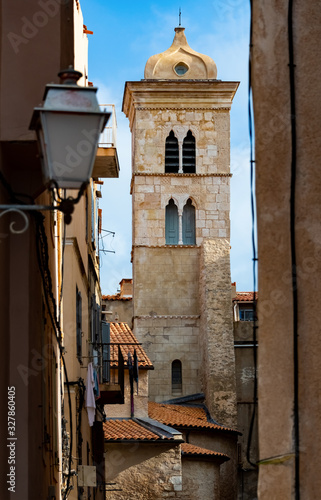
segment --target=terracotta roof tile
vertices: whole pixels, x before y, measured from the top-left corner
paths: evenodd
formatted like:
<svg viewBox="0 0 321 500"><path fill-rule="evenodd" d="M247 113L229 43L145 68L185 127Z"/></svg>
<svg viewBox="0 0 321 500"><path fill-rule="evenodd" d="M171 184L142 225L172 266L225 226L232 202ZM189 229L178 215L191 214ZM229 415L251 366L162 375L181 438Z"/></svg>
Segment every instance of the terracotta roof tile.
<svg viewBox="0 0 321 500"><path fill-rule="evenodd" d="M122 354L124 358L125 366L127 366L128 358L128 352L130 351L133 357L135 348L138 360L139 368L153 369L153 365L141 345L139 345L138 341L129 327L127 323L110 323L110 342L113 344L124 344L126 343L135 345L121 345L120 347ZM118 346L111 346L110 352L111 367L117 366L118 362Z"/></svg>
<svg viewBox="0 0 321 500"><path fill-rule="evenodd" d="M158 440L162 441L162 437L140 425L133 420L120 420L107 420L103 425L105 440L110 441L134 440L145 441Z"/></svg>
<svg viewBox="0 0 321 500"><path fill-rule="evenodd" d="M121 294L119 293L112 295L102 295L102 299L104 300L111 301L118 300L123 301L127 301L132 300L132 296L121 296Z"/></svg>
<svg viewBox="0 0 321 500"><path fill-rule="evenodd" d="M210 450L187 443L182 443L181 446L182 455L189 456L206 456L214 458L214 457L223 459L225 461L229 460L231 458L228 455Z"/></svg>
<svg viewBox="0 0 321 500"><path fill-rule="evenodd" d="M229 428L208 421L207 414L204 409L200 407L186 406L149 402L149 416L154 419L168 426L183 428L191 428L220 430L228 432L239 433L234 429Z"/></svg>
<svg viewBox="0 0 321 500"><path fill-rule="evenodd" d="M254 299L254 292L237 292L236 296L232 299L235 301L242 302L253 301ZM255 298L257 301L258 297L258 292L255 292Z"/></svg>

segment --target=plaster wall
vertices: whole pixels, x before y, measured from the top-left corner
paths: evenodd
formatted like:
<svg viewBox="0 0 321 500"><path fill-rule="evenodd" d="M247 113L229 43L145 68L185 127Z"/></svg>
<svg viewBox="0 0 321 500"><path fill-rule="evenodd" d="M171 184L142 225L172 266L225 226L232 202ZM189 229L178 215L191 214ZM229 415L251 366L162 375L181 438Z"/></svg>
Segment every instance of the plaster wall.
<svg viewBox="0 0 321 500"><path fill-rule="evenodd" d="M287 23L288 7L287 3L258 1L254 3L252 73L255 118L256 180L260 298L259 305L260 337L259 356L259 458L267 462L259 470L259 500L275 498L290 499L295 498L295 470L293 456L295 451L293 414L294 394L293 306L291 286L290 207L291 172L291 119L289 73L289 47ZM321 320L319 312L319 296L315 287L321 277L320 226L321 200L320 196L321 174L320 166L321 156L319 128L321 112L321 105L317 83L321 77L321 67L319 55L319 42L321 34L321 13L315 2L309 0L303 3L294 3L293 13L296 121L296 160L295 241L297 265L298 327L298 358L299 388L300 472L297 476L301 498L318 498L321 487L319 441L316 437L321 434L321 411L320 390ZM278 463L269 462L270 457L282 457Z"/></svg>
<svg viewBox="0 0 321 500"><path fill-rule="evenodd" d="M183 483L183 487L182 498L185 498L189 500L198 500L202 499L211 500L221 500L220 491L220 466L212 462L200 461L189 459L182 457Z"/></svg>
<svg viewBox="0 0 321 500"><path fill-rule="evenodd" d="M234 321L234 339L235 341L250 342L252 343L253 339L253 322L251 321L241 321L237 320L239 321ZM257 330L256 335L257 341L259 337L259 333Z"/></svg>
<svg viewBox="0 0 321 500"><path fill-rule="evenodd" d="M74 37L75 49L74 60L74 68L79 71L83 74L82 78L77 81L78 85L87 86L88 84L88 36L84 32L84 21L81 9L80 3L75 1L74 10Z"/></svg>
<svg viewBox="0 0 321 500"><path fill-rule="evenodd" d="M37 235L33 218L28 216L30 226L19 234L10 233L9 227L12 223L15 229L21 229L26 225L19 214L8 214L1 218L1 240L0 251L1 273L1 321L3 336L2 340L1 373L1 396L9 408L6 412L0 435L1 442L7 442L1 449L0 459L2 467L1 484L1 497L5 500L15 497L30 499L35 495L40 498L47 497L49 484L59 483L60 475L55 453L59 454L59 444L53 437L59 437L57 415L53 410L57 409L60 390L60 379L57 375L56 364L59 357L57 344L45 306L36 248ZM56 285L55 274L55 241L51 238L53 230L53 221L47 213L44 220L45 233L48 239L48 264L53 280L53 291ZM14 432L16 446L8 448L9 425L13 425L13 419L17 420ZM15 492L10 492L9 463L9 457L15 472ZM45 441L45 429L52 437L50 447ZM36 201L44 204L48 203L48 196L44 195ZM5 190L1 189L1 201L6 204L11 201L4 198ZM17 175L15 171L11 170L9 180ZM5 171L5 165L0 161L1 171ZM14 410L14 414L7 411ZM42 481L38 480L40 474ZM50 400L50 404L44 404Z"/></svg>
<svg viewBox="0 0 321 500"><path fill-rule="evenodd" d="M148 417L148 382L149 370L139 370L138 395L137 392L137 386L134 381L134 417L141 418ZM124 404L108 404L104 406L104 408L107 418L131 418L130 388L128 369L125 370L124 387L125 392L124 397Z"/></svg>
<svg viewBox="0 0 321 500"><path fill-rule="evenodd" d="M35 140L35 132L28 130L33 110L41 102L46 84L50 82L59 82L57 74L61 69L61 47L64 46L66 55L70 50L64 45L67 40L63 35L61 13L70 7L62 7L60 1L56 0L52 2L37 0L17 0L13 3L9 0L1 0L1 47L0 96L0 136L1 140ZM72 18L69 27L72 34ZM73 65L73 58L68 62ZM67 23L67 15L63 22Z"/></svg>
<svg viewBox="0 0 321 500"><path fill-rule="evenodd" d="M239 496L245 500L251 500L256 497L258 473L256 468L252 465L258 461L258 431L257 408L256 406L254 425L252 432L250 455L251 465L247 459L247 452L249 432L253 416L254 406L254 365L253 347L241 347L235 346L236 384L237 406L237 429L243 434L238 437L238 448L239 474L240 478L239 485ZM243 322L247 324L247 329L250 334L253 322Z"/></svg>
<svg viewBox="0 0 321 500"><path fill-rule="evenodd" d="M180 446L163 445L158 443L117 443L113 444L105 444L106 477L106 481L116 483L113 487L122 491L110 491L107 495L108 500L131 500L135 497L135 500L159 500L165 498L181 498L182 484L182 479L181 456Z"/></svg>
<svg viewBox="0 0 321 500"><path fill-rule="evenodd" d="M234 324L235 357L236 377L237 413L237 428L242 434L238 436L238 499L243 500L253 500L257 499L257 491L258 473L257 468L251 464L258 462L258 437L257 414L257 402L256 404L254 426L252 430L250 453L251 465L247 459L249 430L251 425L254 408L254 373L253 322L249 321L242 321L236 320ZM256 329L256 335L258 340L258 333ZM241 307L244 308L244 303Z"/></svg>
<svg viewBox="0 0 321 500"><path fill-rule="evenodd" d="M83 272L88 276L88 246L86 236L86 225L84 228L84 223L87 224L87 231L90 236L91 234L89 222L90 221L86 221L86 215L85 217L86 209L86 196L88 196L88 201L89 207L91 202L90 191L90 190L82 197L77 205L75 205L75 210L70 225L66 225L66 237L67 245L71 244L75 245L75 252L77 252L77 257L75 254L75 258L81 260L80 266L83 268ZM68 191L68 195L74 196L74 191Z"/></svg>
<svg viewBox="0 0 321 500"><path fill-rule="evenodd" d="M200 374L199 335L199 319L196 317L164 317L150 316L148 317L135 319L134 327L135 335L137 335L153 364L155 369L149 373L149 395L150 399L159 402L177 397L201 392ZM172 391L172 362L177 359L181 361L182 365L182 392Z"/></svg>
<svg viewBox="0 0 321 500"><path fill-rule="evenodd" d="M89 364L88 355L88 349L86 340L89 336L88 299L87 282L81 271L78 260L77 251L73 240L66 242L65 255L64 254L65 263L64 265L65 269L63 298L63 323L64 341L67 351L66 361L68 372L68 376L71 380L75 380L80 376L84 379L86 379L87 370L84 368ZM82 354L84 357L81 365L77 358L76 337L76 288L81 293L82 301Z"/></svg>
<svg viewBox="0 0 321 500"><path fill-rule="evenodd" d="M188 434L187 442L210 450L226 454L230 457L230 460L223 463L220 467L220 498L226 500L234 500L237 496L237 436L222 434L216 432L211 433L204 431L195 432L191 431Z"/></svg>

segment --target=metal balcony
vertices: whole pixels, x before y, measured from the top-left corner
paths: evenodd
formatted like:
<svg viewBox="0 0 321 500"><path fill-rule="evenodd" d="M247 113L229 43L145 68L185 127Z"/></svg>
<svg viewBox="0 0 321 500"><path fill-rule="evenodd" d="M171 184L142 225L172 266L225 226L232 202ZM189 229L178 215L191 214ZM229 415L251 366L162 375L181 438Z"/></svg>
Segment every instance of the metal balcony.
<svg viewBox="0 0 321 500"><path fill-rule="evenodd" d="M113 104L102 104L100 106L102 110L106 109L106 111L110 112L111 116L103 132L100 137L92 175L93 178L119 178L119 163L116 145L117 133L117 125L115 107Z"/></svg>

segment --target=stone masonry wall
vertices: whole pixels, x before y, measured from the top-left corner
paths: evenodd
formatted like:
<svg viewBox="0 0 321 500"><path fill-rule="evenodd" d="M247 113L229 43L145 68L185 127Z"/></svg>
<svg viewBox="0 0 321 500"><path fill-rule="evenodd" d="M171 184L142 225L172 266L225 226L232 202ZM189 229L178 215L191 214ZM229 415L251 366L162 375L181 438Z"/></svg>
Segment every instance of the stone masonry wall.
<svg viewBox="0 0 321 500"><path fill-rule="evenodd" d="M163 169L162 174L144 174L134 175L132 191L133 200L133 222L134 228L133 241L134 245L165 245L165 209L172 197L179 210L181 211L190 197L195 208L196 244L200 244L204 238L213 237L230 238L230 221L229 217L230 203L230 178L228 174L221 176L206 174L165 174Z"/></svg>
<svg viewBox="0 0 321 500"><path fill-rule="evenodd" d="M180 108L172 109L166 109L136 108L135 128L133 126L133 146L134 152L133 172L164 173L165 140L172 129L179 141L183 141L189 129L191 130L196 140L196 173L203 174L220 172L229 173L229 156L230 152L229 129L230 125L229 114L229 109L197 109L187 108L192 104L186 102L187 109Z"/></svg>
<svg viewBox="0 0 321 500"><path fill-rule="evenodd" d="M171 448L167 445L143 443L118 443L106 445L106 451L105 455L106 465L106 481L116 483L108 488L120 489L122 491L110 491L106 493L106 500L159 500L169 498L181 498L182 486L181 453L179 445Z"/></svg>
<svg viewBox="0 0 321 500"><path fill-rule="evenodd" d="M231 303L230 252L230 246L228 241L218 238L214 240L205 240L201 246L200 270L201 325L200 330L200 343L202 351L202 383L206 399L206 404L213 418L228 426L235 427L237 422L236 396L235 363L233 331L233 319Z"/></svg>
<svg viewBox="0 0 321 500"><path fill-rule="evenodd" d="M198 393L201 391L200 378L200 351L198 343L199 341L199 319L197 316L173 317L146 316L145 318L136 318L134 325L135 334L143 344L144 348L148 354L154 366L155 370L149 372L149 395L150 399L159 402L171 399L175 397ZM171 374L171 362L178 358L182 364L182 394L172 393Z"/></svg>
<svg viewBox="0 0 321 500"><path fill-rule="evenodd" d="M199 248L193 247L174 247L152 248L140 247L134 249L133 261L134 283L134 313L136 317L148 315L152 316L173 315L199 315L199 309L198 286L199 268Z"/></svg>
<svg viewBox="0 0 321 500"><path fill-rule="evenodd" d="M182 210L187 200L191 198L196 210L196 243L200 244L203 238L212 237L229 238L230 225L229 220L230 199L229 130L229 109L196 109L188 108L191 104L186 102L187 109L157 109L137 108L133 129L133 179L132 184L133 206L133 245L165 245L165 208L172 196L179 210ZM188 131L191 130L196 140L196 174L165 174L165 146L166 138L172 129L181 145Z"/></svg>
<svg viewBox="0 0 321 500"><path fill-rule="evenodd" d="M110 322L120 322L127 323L131 329L132 328L133 306L133 300L118 300L120 299L112 300L104 300L103 298L102 303L104 309L108 313L103 315L103 320Z"/></svg>

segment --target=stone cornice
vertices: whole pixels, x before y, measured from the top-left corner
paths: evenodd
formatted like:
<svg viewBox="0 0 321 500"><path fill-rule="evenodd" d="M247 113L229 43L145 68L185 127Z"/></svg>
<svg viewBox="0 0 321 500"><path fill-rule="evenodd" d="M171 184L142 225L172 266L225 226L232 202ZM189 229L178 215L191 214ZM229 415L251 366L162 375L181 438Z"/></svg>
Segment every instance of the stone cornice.
<svg viewBox="0 0 321 500"><path fill-rule="evenodd" d="M164 173L144 172L134 172L132 175L130 186L130 194L134 193L133 192L134 182L135 177L143 177L141 176L149 177L183 177L181 178L192 177L197 178L202 177L206 178L207 177L229 177L231 178L233 174L231 173L205 173L201 174L177 173Z"/></svg>
<svg viewBox="0 0 321 500"><path fill-rule="evenodd" d="M214 173L167 173L145 172L135 172L131 175L134 176L145 176L166 177L183 177L181 178L190 177L232 177L233 173L224 173L220 172Z"/></svg>
<svg viewBox="0 0 321 500"><path fill-rule="evenodd" d="M148 245L138 244L134 244L133 246L132 244L132 249L137 248L185 248L183 249L189 248L187 249L194 248L200 248L200 246L198 245Z"/></svg>
<svg viewBox="0 0 321 500"><path fill-rule="evenodd" d="M138 319L146 320L149 319L200 319L200 315L143 315L139 316L134 316L133 320Z"/></svg>
<svg viewBox="0 0 321 500"><path fill-rule="evenodd" d="M199 107L198 109L216 108L228 110L231 106L234 96L239 85L239 82L233 82L214 80L143 80L139 81L126 82L124 92L122 110L129 119L131 129L135 118L136 109L143 108L155 107L155 109L172 109L176 108L182 110L189 108Z"/></svg>
<svg viewBox="0 0 321 500"><path fill-rule="evenodd" d="M153 110L168 110L189 111L225 111L230 111L231 107L213 106L202 107L202 106L199 107L195 105L196 106L191 107L181 106L182 107L163 105L164 106L158 105L160 106L151 106L139 107L141 106L136 107L136 111Z"/></svg>

